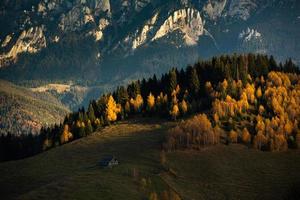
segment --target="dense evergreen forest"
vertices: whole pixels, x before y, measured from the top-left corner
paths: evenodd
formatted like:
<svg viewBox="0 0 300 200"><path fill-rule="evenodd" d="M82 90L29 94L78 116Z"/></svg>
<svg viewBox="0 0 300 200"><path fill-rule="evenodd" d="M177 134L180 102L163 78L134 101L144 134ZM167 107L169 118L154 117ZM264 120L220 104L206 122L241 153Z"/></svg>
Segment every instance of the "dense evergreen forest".
<svg viewBox="0 0 300 200"><path fill-rule="evenodd" d="M277 64L272 56L250 54L244 55L235 55L214 57L210 60L197 62L194 66L189 66L185 69L173 69L159 78L155 75L147 80L141 80L135 81L126 86L120 86L113 92L102 96L97 100L92 100L87 109L83 108L67 115L62 123L42 128L39 135L27 135L15 136L14 134L2 135L0 139L0 160L7 160L23 158L89 135L102 127L112 124L117 121L136 116L144 116L161 117L174 120L185 119L192 115L199 113L204 113L180 123L177 127L170 131L163 146L167 151L182 148L192 148L197 149L204 145L222 142L229 143L241 142L262 150L284 150L288 148L296 148L300 140L299 124L300 114L299 108L300 100L300 85L299 68L289 59L283 64Z"/></svg>

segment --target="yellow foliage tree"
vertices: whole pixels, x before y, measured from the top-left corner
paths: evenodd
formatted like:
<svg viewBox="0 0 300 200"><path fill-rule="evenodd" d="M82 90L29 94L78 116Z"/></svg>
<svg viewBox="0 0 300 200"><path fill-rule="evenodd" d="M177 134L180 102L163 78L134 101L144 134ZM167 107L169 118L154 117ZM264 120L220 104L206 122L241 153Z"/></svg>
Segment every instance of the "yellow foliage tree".
<svg viewBox="0 0 300 200"><path fill-rule="evenodd" d="M237 143L238 135L238 133L236 131L232 130L231 130L229 134L229 138L231 143Z"/></svg>
<svg viewBox="0 0 300 200"><path fill-rule="evenodd" d="M112 95L110 95L108 99L108 101L106 105L106 117L109 122L113 122L117 120L117 114L121 112L121 107L118 103L117 105Z"/></svg>
<svg viewBox="0 0 300 200"><path fill-rule="evenodd" d="M183 99L181 103L180 104L181 111L183 115L187 113L188 109L188 106L185 100Z"/></svg>
<svg viewBox="0 0 300 200"><path fill-rule="evenodd" d="M262 104L261 106L260 104L259 109L260 110L258 110L260 115L263 115L264 111L265 113L265 109Z"/></svg>
<svg viewBox="0 0 300 200"><path fill-rule="evenodd" d="M206 94L210 96L211 97L215 96L214 95L214 90L212 85L211 82L206 82L205 85Z"/></svg>
<svg viewBox="0 0 300 200"><path fill-rule="evenodd" d="M259 87L256 92L256 96L257 98L261 98L262 96L262 92L261 87Z"/></svg>
<svg viewBox="0 0 300 200"><path fill-rule="evenodd" d="M179 109L177 104L174 104L171 109L170 114L175 121L176 119L179 114Z"/></svg>
<svg viewBox="0 0 300 200"><path fill-rule="evenodd" d="M263 131L258 131L257 135L254 137L253 144L254 148L261 150L263 146L265 146L266 145L268 140L267 140L266 136L261 132Z"/></svg>
<svg viewBox="0 0 300 200"><path fill-rule="evenodd" d="M134 100L133 98L130 99L130 103L133 107L135 112L139 112L144 102L142 97L139 93Z"/></svg>
<svg viewBox="0 0 300 200"><path fill-rule="evenodd" d="M245 144L249 144L251 141L251 136L248 130L246 129L248 128L244 128L242 132L242 140Z"/></svg>
<svg viewBox="0 0 300 200"><path fill-rule="evenodd" d="M152 111L154 109L155 103L155 98L152 94L151 91L147 98L147 107L149 111Z"/></svg>
<svg viewBox="0 0 300 200"><path fill-rule="evenodd" d="M71 132L69 132L69 126L66 124L65 123L63 131L60 137L60 140L61 144L67 143L67 142L73 138L73 136Z"/></svg>

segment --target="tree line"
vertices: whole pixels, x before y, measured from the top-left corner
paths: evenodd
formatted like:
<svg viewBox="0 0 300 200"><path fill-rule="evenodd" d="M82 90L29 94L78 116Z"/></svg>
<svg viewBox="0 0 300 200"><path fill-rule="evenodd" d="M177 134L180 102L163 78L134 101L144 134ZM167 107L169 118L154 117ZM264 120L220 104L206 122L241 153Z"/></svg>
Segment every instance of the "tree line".
<svg viewBox="0 0 300 200"><path fill-rule="evenodd" d="M189 66L185 69L172 69L158 78L154 74L151 78L134 81L126 86L121 86L111 93L102 95L99 99L90 101L87 109L82 108L77 111L67 115L62 123L47 127L42 128L39 135L27 135L15 136L11 134L0 136L1 160L17 159L33 155L82 137L88 136L96 130L120 120L126 119L136 115L145 116L156 116L176 120L202 111L215 110L215 107L220 107L225 106L223 100L233 102L242 106L234 109L246 109L245 100L251 101L251 94L250 98L243 96L240 98L239 90L247 90L251 91L251 83L250 76L254 79L263 77L267 78L270 71L278 71L299 74L299 68L289 59L284 64L280 63L278 64L272 56L250 54L244 55L225 55L227 56L214 57L210 60L197 62L194 66ZM207 143L217 143L219 140L201 139L198 144ZM210 118L222 118L224 114L220 111L216 111ZM203 126L204 128L208 123L205 116L201 116L198 120L205 122ZM214 138L218 134L214 129L212 132ZM225 108L226 112L231 109ZM216 122L211 123L214 127Z"/></svg>

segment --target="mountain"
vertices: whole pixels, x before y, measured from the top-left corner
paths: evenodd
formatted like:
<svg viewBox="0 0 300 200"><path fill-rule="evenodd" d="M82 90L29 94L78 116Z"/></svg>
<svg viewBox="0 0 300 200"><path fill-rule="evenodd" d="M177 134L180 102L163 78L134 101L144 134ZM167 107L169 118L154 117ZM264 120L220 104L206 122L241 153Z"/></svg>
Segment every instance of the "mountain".
<svg viewBox="0 0 300 200"><path fill-rule="evenodd" d="M282 61L290 56L295 62L300 63L299 51L300 19L298 12L300 4L298 0L188 0L95 0L39 0L11 1L5 0L0 3L0 67L0 78L12 80L47 80L51 81L62 80L90 80L95 83L109 83L147 76L154 73L160 74L171 67L183 67L194 62L200 58L205 58L221 54L235 52L251 52L271 54Z"/></svg>
<svg viewBox="0 0 300 200"><path fill-rule="evenodd" d="M38 134L42 126L50 125L55 123L59 123L63 121L65 115L71 111L59 101L54 96L47 92L34 92L28 89L21 87L15 85L6 81L0 80L0 119L1 123L0 128L0 135L9 133L17 135L30 133L34 134Z"/></svg>

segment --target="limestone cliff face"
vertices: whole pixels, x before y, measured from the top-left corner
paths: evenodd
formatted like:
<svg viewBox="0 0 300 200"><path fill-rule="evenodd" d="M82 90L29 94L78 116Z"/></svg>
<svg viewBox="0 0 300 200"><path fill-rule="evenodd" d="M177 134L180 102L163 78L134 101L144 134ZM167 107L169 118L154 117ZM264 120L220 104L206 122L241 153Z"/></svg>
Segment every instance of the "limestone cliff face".
<svg viewBox="0 0 300 200"><path fill-rule="evenodd" d="M104 34L103 33L103 32L105 29L109 24L109 23L108 19L102 18L99 21L99 23L97 29L92 33L94 36L96 41L98 41L102 39Z"/></svg>
<svg viewBox="0 0 300 200"><path fill-rule="evenodd" d="M201 18L200 13L198 10L190 8L184 8L186 9L181 9L176 11L170 16L165 21L160 27L153 38L152 37L152 41L159 39L172 32L177 30L181 31L184 35L184 38L186 45L196 45L200 36L203 35L204 29L204 25Z"/></svg>
<svg viewBox="0 0 300 200"><path fill-rule="evenodd" d="M80 30L82 26L90 22L94 22L94 19L92 15L91 14L91 10L86 6L77 6L79 7L75 7L72 9L67 13L62 15L61 18L59 25L59 27L61 30L65 32L72 31Z"/></svg>
<svg viewBox="0 0 300 200"><path fill-rule="evenodd" d="M286 56L299 60L299 50L298 39L300 23L298 11L300 9L298 0L201 0L96 0L37 0L33 1L4 1L0 7L0 24L1 28L0 37L0 67L7 66L14 62L21 53L35 53L47 46L49 54L41 56L41 65L50 57L54 56L58 46L62 52L69 45L80 53L83 43L92 48L86 54L89 65L82 61L78 62L78 74L81 69L89 68L92 72L94 67L100 70L110 70L112 65L116 66L123 70L125 65L129 68L134 65L142 67L145 63L155 67L160 66L166 67L173 65L170 60L174 59L182 60L181 56L174 55L182 50L182 56L188 50L195 52L195 59L200 54L205 57L220 53L237 52L246 50L253 51L264 49L262 52L271 53L283 60ZM245 35L242 40L239 36L248 26L260 32L263 39L257 38L257 33ZM31 56L18 66L25 66L19 71L31 69ZM167 51L161 54L169 55L170 59L164 61L157 65L157 60L162 60L159 54L155 54L160 51ZM53 66L59 63L63 66L70 66L65 59L59 59ZM78 43L72 46L74 37ZM33 70L38 71L41 67L33 67ZM54 66L52 74L57 73ZM271 27L280 27L276 31ZM275 15L267 15L272 11ZM50 72L52 70L52 66L48 66ZM271 44L262 46L260 43ZM123 62L123 59L128 59L128 62ZM78 57L84 57L75 55L74 60ZM287 46L285 40L289 41Z"/></svg>
<svg viewBox="0 0 300 200"><path fill-rule="evenodd" d="M156 23L158 17L158 13L156 13L151 19L147 21L143 28L135 34L135 36L132 43L132 49L136 49L137 48L146 42L149 36L150 33L151 35L151 31L154 27Z"/></svg>
<svg viewBox="0 0 300 200"><path fill-rule="evenodd" d="M217 18L222 16L224 10L227 3L227 0L222 0L218 1L208 1L206 5L205 5L203 9L206 14L208 15L211 20L216 20Z"/></svg>
<svg viewBox="0 0 300 200"><path fill-rule="evenodd" d="M149 20L147 20L141 28L130 34L124 39L123 44L116 46L115 49L119 47L123 48L126 51L134 51L144 45L152 42L161 38L165 37L175 31L180 31L183 35L183 41L186 43L184 44L189 46L196 45L200 36L204 34L204 24L198 10L190 8L183 8L175 11L168 16L162 15L158 12L152 16Z"/></svg>
<svg viewBox="0 0 300 200"><path fill-rule="evenodd" d="M25 30L21 33L16 41L12 46L12 47L9 51L4 53L0 55L0 59L1 63L15 60L20 53L26 52L31 53L35 53L39 51L47 46L46 39L44 34L43 27L32 27L27 30ZM7 46L7 45L11 40L12 39L8 39L3 42L1 46ZM6 37L11 38L11 35Z"/></svg>

